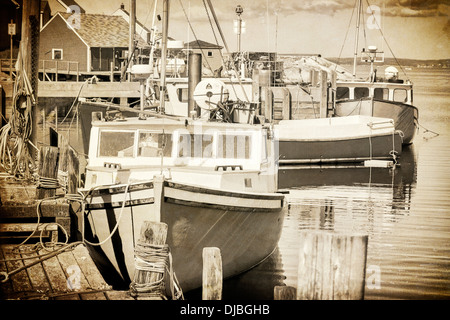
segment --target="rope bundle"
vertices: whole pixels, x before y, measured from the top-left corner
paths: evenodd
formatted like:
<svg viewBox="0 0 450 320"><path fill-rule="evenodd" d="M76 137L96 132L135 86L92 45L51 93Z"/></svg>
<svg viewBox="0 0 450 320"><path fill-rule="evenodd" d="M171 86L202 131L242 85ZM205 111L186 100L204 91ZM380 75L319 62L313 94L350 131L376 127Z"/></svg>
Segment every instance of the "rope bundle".
<svg viewBox="0 0 450 320"><path fill-rule="evenodd" d="M162 245L149 244L141 241L138 241L135 246L135 274L134 279L130 285L131 294L136 296L139 294L148 294L158 296L165 296L165 284L164 279L167 271L169 275L171 293L173 299L182 299L183 295L172 267L172 257L168 244ZM153 281L149 281L150 276L147 272L152 272L152 277Z"/></svg>

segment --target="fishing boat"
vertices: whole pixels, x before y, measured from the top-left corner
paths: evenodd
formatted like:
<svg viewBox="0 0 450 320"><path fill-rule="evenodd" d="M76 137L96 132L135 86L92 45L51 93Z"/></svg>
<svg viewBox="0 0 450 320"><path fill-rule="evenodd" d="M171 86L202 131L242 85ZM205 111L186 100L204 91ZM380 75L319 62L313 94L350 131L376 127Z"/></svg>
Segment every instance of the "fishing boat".
<svg viewBox="0 0 450 320"><path fill-rule="evenodd" d="M402 133L395 129L393 119L362 116L353 116L296 120L283 120L273 127L277 133L279 142L279 164L287 164L362 162L366 160L395 160L402 153Z"/></svg>
<svg viewBox="0 0 450 320"><path fill-rule="evenodd" d="M356 27L357 31L355 35L355 46L353 66L353 79L349 80L336 81L336 95L335 116L361 115L388 118L394 119L396 129L403 131L403 144L411 144L418 128L418 108L413 105L413 83L409 80L403 80L399 78L399 72L397 68L390 66L385 69L384 77L378 77L373 63L380 63L384 62L384 52L380 50L375 46L369 46L362 50L361 60L366 63L370 63L370 71L369 76L365 79L357 78L356 73L358 46L358 42L360 18L363 3L359 0L358 5L357 23ZM373 28L380 29L376 18L374 17L376 24Z"/></svg>
<svg viewBox="0 0 450 320"><path fill-rule="evenodd" d="M284 196L277 193L277 170L269 128L262 125L228 124L198 120L148 117L144 119L134 118L106 121L101 117L92 122L89 153L89 163L86 169L86 183L84 191L86 202L85 214L91 234L85 232L86 240L103 244L95 248L107 257L108 263L112 264L124 281L130 281L135 271L134 249L142 223L146 220L165 222L168 226L167 242L173 255L173 267L183 292L202 286L202 248L207 247L217 247L221 249L224 277L230 277L247 270L261 262L273 252L280 237L284 216Z"/></svg>

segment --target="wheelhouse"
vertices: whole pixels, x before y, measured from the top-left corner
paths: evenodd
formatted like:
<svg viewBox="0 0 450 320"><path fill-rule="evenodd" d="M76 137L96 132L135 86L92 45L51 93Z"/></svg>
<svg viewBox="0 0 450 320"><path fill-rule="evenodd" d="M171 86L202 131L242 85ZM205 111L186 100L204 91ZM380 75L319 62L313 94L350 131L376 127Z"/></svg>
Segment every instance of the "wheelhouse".
<svg viewBox="0 0 450 320"><path fill-rule="evenodd" d="M413 93L412 84L408 83L372 82L374 83L360 82L337 82L336 95L336 101L349 100L358 100L372 98L379 100L383 100L402 103L411 105L413 102Z"/></svg>

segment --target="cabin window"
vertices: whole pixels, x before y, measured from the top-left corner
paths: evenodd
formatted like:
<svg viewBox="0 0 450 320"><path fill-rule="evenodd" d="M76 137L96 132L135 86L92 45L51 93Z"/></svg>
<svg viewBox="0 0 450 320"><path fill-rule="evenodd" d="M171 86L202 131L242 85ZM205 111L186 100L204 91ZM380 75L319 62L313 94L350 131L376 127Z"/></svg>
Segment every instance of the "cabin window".
<svg viewBox="0 0 450 320"><path fill-rule="evenodd" d="M237 159L249 159L251 155L250 153L251 147L251 135L235 134L225 134L227 135L220 134L218 142L219 147L218 152L218 158Z"/></svg>
<svg viewBox="0 0 450 320"><path fill-rule="evenodd" d="M354 99L361 99L369 96L369 88L365 87L356 87L354 90Z"/></svg>
<svg viewBox="0 0 450 320"><path fill-rule="evenodd" d="M213 57L213 52L211 51L207 51L207 56L209 57Z"/></svg>
<svg viewBox="0 0 450 320"><path fill-rule="evenodd" d="M157 133L147 132L140 132L139 136L138 149L138 157L156 157L160 156L162 151L163 157L171 157L172 145L172 135L170 134Z"/></svg>
<svg viewBox="0 0 450 320"><path fill-rule="evenodd" d="M374 91L374 98L377 99L384 100L388 100L389 98L389 89L387 88L375 88Z"/></svg>
<svg viewBox="0 0 450 320"><path fill-rule="evenodd" d="M261 154L261 158L264 162L265 159L266 161L268 156L267 147L268 139L265 137L267 137L267 133L263 131L263 135L261 141L262 141Z"/></svg>
<svg viewBox="0 0 450 320"><path fill-rule="evenodd" d="M407 90L403 89L394 89L394 101L399 102L406 102L407 100Z"/></svg>
<svg viewBox="0 0 450 320"><path fill-rule="evenodd" d="M336 99L338 100L345 99L349 99L350 95L350 91L348 87L338 87L336 90Z"/></svg>
<svg viewBox="0 0 450 320"><path fill-rule="evenodd" d="M127 131L100 131L99 148L99 157L134 157L134 148L135 132Z"/></svg>
<svg viewBox="0 0 450 320"><path fill-rule="evenodd" d="M178 142L178 157L183 158L183 157L206 158L213 158L213 135L209 134L180 134Z"/></svg>
<svg viewBox="0 0 450 320"><path fill-rule="evenodd" d="M63 49L52 49L52 59L55 60L63 60Z"/></svg>

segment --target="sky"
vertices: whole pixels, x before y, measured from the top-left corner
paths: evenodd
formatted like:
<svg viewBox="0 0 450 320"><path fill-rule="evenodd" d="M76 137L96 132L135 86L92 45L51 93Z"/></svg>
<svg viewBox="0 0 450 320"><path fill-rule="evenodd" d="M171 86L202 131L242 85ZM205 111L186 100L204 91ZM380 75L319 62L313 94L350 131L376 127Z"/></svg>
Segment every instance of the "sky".
<svg viewBox="0 0 450 320"><path fill-rule="evenodd" d="M233 20L237 19L235 9L238 4L244 8L241 17L245 23L245 32L241 37L241 47L243 51L273 51L286 54L320 54L325 57L352 57L354 52L357 14L356 6L357 0L210 0L213 5L230 52L237 50L237 36L233 30ZM416 59L450 59L450 0L361 0L363 7L360 19L358 51L374 45L388 57ZM208 0L170 0L169 36L186 42L198 39L217 44L213 29L220 45L224 45L216 28L212 29L204 4ZM130 0L75 0L88 13L112 14L123 2L127 11L130 6ZM152 24L154 2L157 1L157 14L162 14L162 0L137 0L137 19L149 28ZM195 37L190 29L194 29Z"/></svg>

